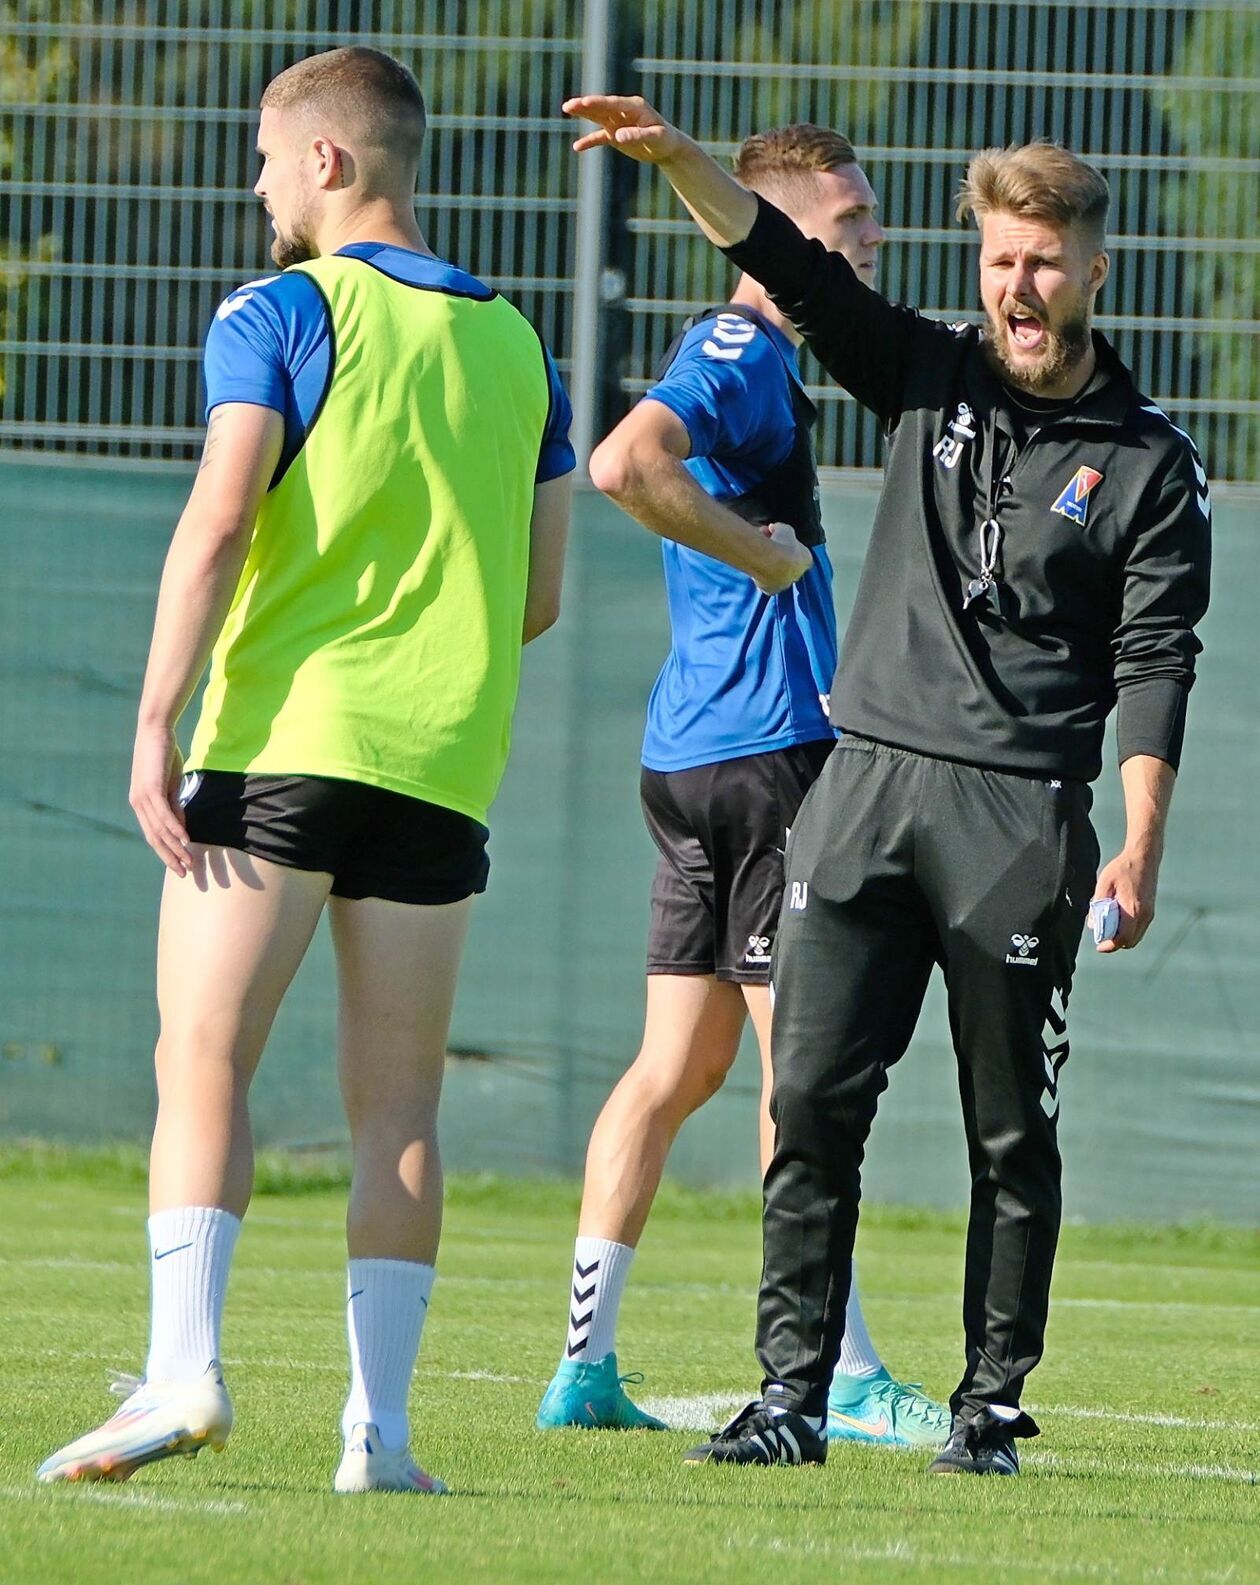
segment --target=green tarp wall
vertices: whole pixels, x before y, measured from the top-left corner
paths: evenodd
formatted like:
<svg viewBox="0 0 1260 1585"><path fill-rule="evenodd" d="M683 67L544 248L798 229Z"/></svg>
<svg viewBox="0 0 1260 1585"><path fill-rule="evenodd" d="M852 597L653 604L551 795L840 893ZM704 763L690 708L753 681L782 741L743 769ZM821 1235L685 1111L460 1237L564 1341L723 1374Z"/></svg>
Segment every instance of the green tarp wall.
<svg viewBox="0 0 1260 1585"><path fill-rule="evenodd" d="M0 465L0 1134L91 1141L146 1138L152 1118L153 952L160 868L135 831L126 800L132 722L162 554L189 482L185 473L77 468L22 460ZM578 1172L592 1117L638 1044L643 1004L642 963L652 851L637 812L637 753L645 698L667 645L657 543L593 493L579 496L563 619L526 654L513 760L492 818L492 882L477 910L458 1000L443 1110L443 1150L452 1169L515 1172ZM1260 849L1254 813L1260 774L1255 546L1259 496L1237 493L1217 500L1215 589L1154 929L1140 951L1104 961L1085 951L1071 1006L1072 1055L1062 1092L1068 1212L1093 1219L1222 1217L1260 1223ZM865 1169L866 1193L885 1202L956 1204L965 1200L967 1168L939 982L881 1108ZM319 936L282 1010L255 1089L256 1133L266 1145L336 1144L344 1139L332 1064L333 996L328 940ZM755 1177L756 1056L745 1048L725 1090L682 1131L670 1170L691 1182L751 1183ZM876 480L829 489L824 504L844 620L876 501ZM1097 788L1096 818L1106 857L1122 837L1117 777L1110 761Z"/></svg>

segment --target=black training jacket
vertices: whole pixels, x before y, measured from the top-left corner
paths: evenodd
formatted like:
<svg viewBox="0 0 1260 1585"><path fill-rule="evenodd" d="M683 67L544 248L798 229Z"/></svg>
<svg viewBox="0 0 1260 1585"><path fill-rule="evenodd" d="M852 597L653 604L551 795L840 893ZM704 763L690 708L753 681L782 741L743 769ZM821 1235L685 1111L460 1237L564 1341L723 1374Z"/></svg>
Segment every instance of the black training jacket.
<svg viewBox="0 0 1260 1585"><path fill-rule="evenodd" d="M1018 773L1091 780L1099 774L1104 721L1116 701L1119 757L1148 753L1177 766L1198 643L1193 630L1208 605L1210 508L1205 474L1192 441L1136 388L1109 343L1094 334L1100 369L1109 377L1074 409L1034 429L1018 450L1004 386L987 361L978 327L936 322L886 300L859 281L845 259L804 238L791 221L763 199L750 236L726 252L735 265L763 284L831 375L883 422L889 441L885 481L831 696L831 721L845 730L926 754ZM1001 528L995 584L964 611L968 588L981 572L980 525L995 516Z"/></svg>

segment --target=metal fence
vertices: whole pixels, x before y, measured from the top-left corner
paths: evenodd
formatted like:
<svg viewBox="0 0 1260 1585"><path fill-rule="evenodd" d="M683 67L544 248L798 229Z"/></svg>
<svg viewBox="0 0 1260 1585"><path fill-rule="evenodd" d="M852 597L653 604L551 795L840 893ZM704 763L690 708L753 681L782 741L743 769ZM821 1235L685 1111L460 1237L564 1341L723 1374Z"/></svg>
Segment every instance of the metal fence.
<svg viewBox="0 0 1260 1585"><path fill-rule="evenodd" d="M376 45L407 61L424 86L431 117L421 188L425 231L433 248L475 270L511 297L558 352L567 354L571 338L577 176L567 152L569 132L554 110L580 76L581 0L246 0L120 0L103 7L73 0L20 4L0 2L0 318L0 444L133 457L190 457L201 442L199 347L216 304L233 286L270 268L260 202L252 195L258 100L270 77L304 55L352 42Z"/></svg>
<svg viewBox="0 0 1260 1585"><path fill-rule="evenodd" d="M975 315L972 232L952 222L951 195L974 148L1048 134L1097 162L1113 184L1112 269L1099 320L1152 396L1197 437L1216 478L1260 478L1260 361L1253 356L1260 308L1260 9L1254 0L1192 0L1176 8L1143 0L1076 0L1011 6L1007 0L652 0L155 0L0 0L0 446L128 456L189 457L199 440L198 345L217 299L266 265L263 228L252 193L254 108L267 78L300 55L350 41L378 43L414 65L434 113L420 201L431 244L510 293L554 347L574 389L582 433L598 433L645 387L681 316L729 289L727 267L693 233L659 178L624 161L572 159L557 104L578 86L638 90L723 155L752 129L801 118L832 124L850 135L881 198L890 236L882 282L888 293L950 319ZM881 446L870 419L811 371L822 409L818 451L823 465L878 466Z"/></svg>
<svg viewBox="0 0 1260 1585"><path fill-rule="evenodd" d="M670 0L644 8L640 69L643 94L672 120L704 137L713 153L731 153L751 130L801 119L834 126L852 139L881 202L888 233L881 289L947 319L977 318L973 230L953 222L953 199L970 154L981 147L1047 136L1065 143L1099 166L1112 184L1112 276L1099 303L1099 325L1134 369L1139 385L1197 437L1215 477L1240 479L1260 477L1260 375L1254 355L1260 306L1260 11L1254 0L1157 5L1137 0L1089 0L1011 5L1004 0L843 0L768 8L735 0L723 6ZM723 270L651 172L640 180L631 227L627 390L642 390L673 322L689 303L723 292ZM828 383L812 392L822 405L818 455L827 464L870 466L881 455L873 421Z"/></svg>

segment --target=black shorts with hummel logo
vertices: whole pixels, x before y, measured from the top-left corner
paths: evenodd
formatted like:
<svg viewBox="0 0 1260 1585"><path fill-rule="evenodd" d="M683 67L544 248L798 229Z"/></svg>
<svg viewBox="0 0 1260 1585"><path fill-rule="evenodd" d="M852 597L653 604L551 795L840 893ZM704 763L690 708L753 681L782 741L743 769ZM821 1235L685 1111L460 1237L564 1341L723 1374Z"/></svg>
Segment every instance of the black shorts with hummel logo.
<svg viewBox="0 0 1260 1585"><path fill-rule="evenodd" d="M647 974L714 975L720 980L751 984L769 983L770 958L783 895L783 857L787 835L805 795L821 771L836 741L831 738L679 771L641 770L641 800L645 821L660 854L652 889L647 961Z"/></svg>

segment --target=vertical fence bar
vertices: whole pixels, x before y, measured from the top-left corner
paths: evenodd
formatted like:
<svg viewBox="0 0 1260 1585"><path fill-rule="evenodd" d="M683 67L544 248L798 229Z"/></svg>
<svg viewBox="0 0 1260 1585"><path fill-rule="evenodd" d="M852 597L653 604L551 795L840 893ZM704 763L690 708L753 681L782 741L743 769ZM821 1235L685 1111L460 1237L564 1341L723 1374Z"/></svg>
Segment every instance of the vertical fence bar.
<svg viewBox="0 0 1260 1585"><path fill-rule="evenodd" d="M604 263L606 158L585 156L580 162L578 180L571 388L573 415L572 437L581 473L585 474L595 439L600 387L601 277ZM585 0L581 93L607 92L610 42L609 0Z"/></svg>

